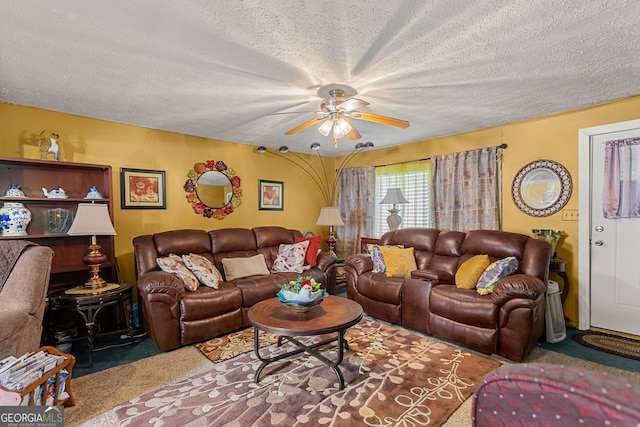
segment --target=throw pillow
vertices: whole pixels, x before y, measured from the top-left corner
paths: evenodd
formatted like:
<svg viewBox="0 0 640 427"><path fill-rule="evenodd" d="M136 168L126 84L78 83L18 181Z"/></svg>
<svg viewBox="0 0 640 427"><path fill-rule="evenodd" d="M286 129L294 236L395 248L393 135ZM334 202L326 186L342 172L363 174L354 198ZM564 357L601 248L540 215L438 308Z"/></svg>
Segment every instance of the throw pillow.
<svg viewBox="0 0 640 427"><path fill-rule="evenodd" d="M205 257L191 252L190 254L181 256L186 267L197 277L200 282L206 286L218 289L219 283L222 279L222 275L212 262Z"/></svg>
<svg viewBox="0 0 640 427"><path fill-rule="evenodd" d="M305 255L310 243L307 239L301 242L292 244L280 244L278 254L273 264L273 270L276 272L289 272L302 273L305 260Z"/></svg>
<svg viewBox="0 0 640 427"><path fill-rule="evenodd" d="M500 279L513 273L517 270L519 263L515 257L508 257L494 262L483 272L478 281L476 287L479 294L484 295L491 293L495 285Z"/></svg>
<svg viewBox="0 0 640 427"><path fill-rule="evenodd" d="M491 263L488 255L476 255L464 262L458 269L455 276L455 283L458 288L469 289L474 289L481 275Z"/></svg>
<svg viewBox="0 0 640 427"><path fill-rule="evenodd" d="M313 266L317 265L317 256L320 251L320 247L322 239L321 235L317 236L299 238L295 238L295 244L306 240L310 242L309 243L305 256L305 263L308 265Z"/></svg>
<svg viewBox="0 0 640 427"><path fill-rule="evenodd" d="M379 273L386 273L386 268L383 255L378 245L370 245L369 252L371 255L373 263L373 271Z"/></svg>
<svg viewBox="0 0 640 427"><path fill-rule="evenodd" d="M383 256L386 270L387 277L411 277L411 271L418 269L417 268L414 255L414 247L404 248L380 246L379 248Z"/></svg>
<svg viewBox="0 0 640 427"><path fill-rule="evenodd" d="M225 276L227 281L231 281L235 279L257 275L266 275L270 273L266 265L266 262L263 254L259 254L251 257L225 258L222 261Z"/></svg>
<svg viewBox="0 0 640 427"><path fill-rule="evenodd" d="M164 271L175 275L181 279L186 289L190 291L195 291L199 286L199 282L195 275L185 266L181 257L171 253L168 257L157 258L156 261L159 267Z"/></svg>

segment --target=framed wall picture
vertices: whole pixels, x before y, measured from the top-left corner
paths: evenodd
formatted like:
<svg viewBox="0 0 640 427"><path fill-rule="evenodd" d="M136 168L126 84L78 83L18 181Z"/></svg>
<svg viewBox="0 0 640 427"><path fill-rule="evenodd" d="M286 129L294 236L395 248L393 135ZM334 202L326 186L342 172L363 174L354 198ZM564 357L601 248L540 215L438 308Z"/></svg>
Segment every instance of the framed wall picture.
<svg viewBox="0 0 640 427"><path fill-rule="evenodd" d="M120 168L121 196L121 209L166 209L166 198L165 175L165 171L134 169Z"/></svg>
<svg viewBox="0 0 640 427"><path fill-rule="evenodd" d="M284 183L279 181L259 180L259 190L258 194L259 200L259 210L284 210Z"/></svg>

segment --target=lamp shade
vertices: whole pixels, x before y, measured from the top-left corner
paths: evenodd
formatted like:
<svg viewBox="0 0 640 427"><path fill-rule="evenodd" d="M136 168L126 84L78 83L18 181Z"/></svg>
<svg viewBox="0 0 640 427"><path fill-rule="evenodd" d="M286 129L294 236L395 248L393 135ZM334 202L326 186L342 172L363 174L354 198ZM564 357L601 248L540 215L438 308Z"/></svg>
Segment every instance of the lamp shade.
<svg viewBox="0 0 640 427"><path fill-rule="evenodd" d="M79 203L73 223L67 233L70 235L116 235L116 232L111 222L107 204Z"/></svg>
<svg viewBox="0 0 640 427"><path fill-rule="evenodd" d="M340 213L337 207L322 207L320 214L317 220L316 225L327 225L331 226L338 225L343 226L344 224L341 217Z"/></svg>
<svg viewBox="0 0 640 427"><path fill-rule="evenodd" d="M410 202L404 197L401 188L389 188L383 200L378 203L381 204L405 204Z"/></svg>

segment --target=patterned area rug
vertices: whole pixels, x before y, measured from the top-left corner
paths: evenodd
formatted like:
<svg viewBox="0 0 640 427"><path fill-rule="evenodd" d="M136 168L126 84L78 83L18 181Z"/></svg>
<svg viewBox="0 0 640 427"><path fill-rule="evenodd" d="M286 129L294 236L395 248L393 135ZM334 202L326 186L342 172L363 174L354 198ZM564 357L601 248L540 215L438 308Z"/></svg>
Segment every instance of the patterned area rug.
<svg viewBox="0 0 640 427"><path fill-rule="evenodd" d="M253 328L252 327L229 334L200 343L194 345L194 347L201 351L208 359L215 363L224 361L254 349L254 341ZM278 335L262 333L259 336L259 345L261 348L277 342Z"/></svg>
<svg viewBox="0 0 640 427"><path fill-rule="evenodd" d="M252 351L213 366L212 370L169 384L119 405L114 411L121 425L162 425L289 426L316 425L349 426L359 425L368 426L417 425L440 426L473 392L484 375L501 365L498 361L456 348L405 329L366 318L346 332L349 348L340 366L346 385L342 391L338 389L337 376L330 368L304 353L267 366L259 383L255 384L254 375L260 363ZM263 348L261 354L276 354L294 347L288 343L279 348L274 345ZM335 345L327 345L323 352L324 357L334 358L337 353Z"/></svg>
<svg viewBox="0 0 640 427"><path fill-rule="evenodd" d="M587 347L631 359L640 360L640 341L624 337L598 332L578 332L571 337L577 342Z"/></svg>

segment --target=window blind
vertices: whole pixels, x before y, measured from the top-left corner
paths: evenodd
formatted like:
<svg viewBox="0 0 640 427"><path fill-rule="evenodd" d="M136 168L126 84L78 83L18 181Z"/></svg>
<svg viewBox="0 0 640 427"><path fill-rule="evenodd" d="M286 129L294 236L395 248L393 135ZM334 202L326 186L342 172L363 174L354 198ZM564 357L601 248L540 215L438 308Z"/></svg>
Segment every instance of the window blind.
<svg viewBox="0 0 640 427"><path fill-rule="evenodd" d="M386 220L393 205L381 205L380 203L389 188L400 188L409 203L394 206L399 210L398 214L403 218L400 228L419 227L430 227L432 223L431 192L431 160L423 160L414 162L376 167L375 204L376 208L375 217L375 232L378 237L390 230Z"/></svg>

